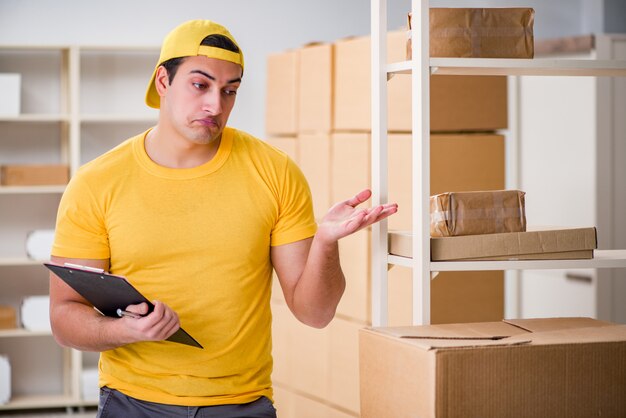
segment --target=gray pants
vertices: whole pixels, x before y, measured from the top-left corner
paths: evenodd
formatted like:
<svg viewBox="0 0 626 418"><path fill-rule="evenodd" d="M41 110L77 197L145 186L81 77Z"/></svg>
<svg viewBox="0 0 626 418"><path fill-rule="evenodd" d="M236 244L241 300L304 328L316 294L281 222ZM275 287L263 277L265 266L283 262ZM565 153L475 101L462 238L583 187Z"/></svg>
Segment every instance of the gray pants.
<svg viewBox="0 0 626 418"><path fill-rule="evenodd" d="M97 418L155 418L159 417L176 418L276 418L276 411L271 401L264 396L250 403L212 406L194 407L171 405L142 401L125 395L119 391L104 387L100 389L100 394Z"/></svg>

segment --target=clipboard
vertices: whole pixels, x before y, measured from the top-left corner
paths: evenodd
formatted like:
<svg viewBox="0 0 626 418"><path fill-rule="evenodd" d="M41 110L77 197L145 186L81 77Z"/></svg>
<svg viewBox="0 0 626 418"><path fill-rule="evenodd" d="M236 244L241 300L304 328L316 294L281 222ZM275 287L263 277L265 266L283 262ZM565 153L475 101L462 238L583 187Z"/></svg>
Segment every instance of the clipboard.
<svg viewBox="0 0 626 418"><path fill-rule="evenodd" d="M70 264L61 265L50 263L42 263L49 269L93 305L102 315L119 318L118 309L124 310L129 305L143 303L148 304L148 314L154 310L154 305L146 298L122 276L118 276L107 273L100 269ZM203 348L204 347L181 327L175 333L168 337L167 341Z"/></svg>

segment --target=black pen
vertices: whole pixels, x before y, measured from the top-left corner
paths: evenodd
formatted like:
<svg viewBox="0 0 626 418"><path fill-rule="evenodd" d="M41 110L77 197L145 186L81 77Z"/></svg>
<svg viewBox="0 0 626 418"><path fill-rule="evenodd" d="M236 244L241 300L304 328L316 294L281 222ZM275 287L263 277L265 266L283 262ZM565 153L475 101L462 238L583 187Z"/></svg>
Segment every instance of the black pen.
<svg viewBox="0 0 626 418"><path fill-rule="evenodd" d="M135 319L138 319L142 317L141 315L118 308L116 312L119 317L127 317Z"/></svg>

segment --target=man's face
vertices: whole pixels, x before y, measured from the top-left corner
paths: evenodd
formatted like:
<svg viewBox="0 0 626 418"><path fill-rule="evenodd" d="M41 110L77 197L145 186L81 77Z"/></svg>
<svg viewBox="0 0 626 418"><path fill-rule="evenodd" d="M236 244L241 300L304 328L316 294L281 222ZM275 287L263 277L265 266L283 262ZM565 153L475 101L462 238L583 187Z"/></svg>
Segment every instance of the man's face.
<svg viewBox="0 0 626 418"><path fill-rule="evenodd" d="M161 113L178 133L193 143L202 144L207 144L219 139L235 103L236 94L241 82L242 68L237 64L227 61L200 56L186 58L179 67L170 86L167 71L160 66L157 76L156 83L163 83L156 88L161 90Z"/></svg>

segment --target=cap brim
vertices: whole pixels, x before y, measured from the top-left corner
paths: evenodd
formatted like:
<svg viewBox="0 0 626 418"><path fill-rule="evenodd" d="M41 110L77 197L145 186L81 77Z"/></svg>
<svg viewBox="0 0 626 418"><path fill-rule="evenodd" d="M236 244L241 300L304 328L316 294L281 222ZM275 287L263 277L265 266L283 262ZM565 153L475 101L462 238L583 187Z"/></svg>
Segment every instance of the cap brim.
<svg viewBox="0 0 626 418"><path fill-rule="evenodd" d="M158 65L154 70L149 83L146 93L145 101L148 106L152 108L159 109L160 107L160 97L156 89L155 84L156 73L158 69Z"/></svg>

